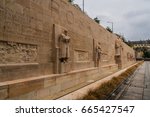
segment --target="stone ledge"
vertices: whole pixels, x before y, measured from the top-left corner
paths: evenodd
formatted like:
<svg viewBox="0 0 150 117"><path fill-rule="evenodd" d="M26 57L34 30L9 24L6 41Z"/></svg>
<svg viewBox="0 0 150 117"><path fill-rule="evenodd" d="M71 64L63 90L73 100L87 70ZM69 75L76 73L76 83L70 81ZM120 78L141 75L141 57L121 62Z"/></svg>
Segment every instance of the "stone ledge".
<svg viewBox="0 0 150 117"><path fill-rule="evenodd" d="M103 66L102 67L102 68L111 67L117 66L117 64L111 64Z"/></svg>
<svg viewBox="0 0 150 117"><path fill-rule="evenodd" d="M22 66L26 66L35 65L39 65L39 63L17 63L19 64L15 63L17 64L0 64L0 67L11 67Z"/></svg>
<svg viewBox="0 0 150 117"><path fill-rule="evenodd" d="M73 74L81 72L84 72L92 70L96 70L98 68L87 68L89 69L85 69L73 71L67 73L61 74L54 74L41 76L28 78L20 79L15 80L11 81L0 82L0 87L13 84L21 83L31 81L42 79L52 78L65 76L66 75Z"/></svg>
<svg viewBox="0 0 150 117"><path fill-rule="evenodd" d="M25 82L13 84L9 85L9 89L8 87L9 92L8 96L10 97L14 97L22 95L28 93L32 91L38 90L44 88L44 79L40 79L38 80Z"/></svg>
<svg viewBox="0 0 150 117"><path fill-rule="evenodd" d="M8 93L6 97L6 95L4 96L0 98L3 99L38 99L43 96L41 95L44 94L46 97L47 95L45 92L48 92L50 91L49 95L54 95L54 93L56 94L75 86L81 83L86 83L86 81L81 82L80 78L83 76L82 79L86 79L90 72L94 73L93 72L97 73L98 69L96 68L90 68L88 69L84 69L68 73L64 74L57 74L42 76L38 77L34 77L25 79L21 79L17 80L2 82L0 84L1 94L5 93L6 94L6 92ZM60 86L59 92L57 92L57 88L52 92L51 88L56 87ZM38 97L37 92L41 92L40 93L40 97ZM32 98L32 94L37 94L35 95ZM41 91L45 91L44 92L43 94ZM30 98L25 98L26 96Z"/></svg>

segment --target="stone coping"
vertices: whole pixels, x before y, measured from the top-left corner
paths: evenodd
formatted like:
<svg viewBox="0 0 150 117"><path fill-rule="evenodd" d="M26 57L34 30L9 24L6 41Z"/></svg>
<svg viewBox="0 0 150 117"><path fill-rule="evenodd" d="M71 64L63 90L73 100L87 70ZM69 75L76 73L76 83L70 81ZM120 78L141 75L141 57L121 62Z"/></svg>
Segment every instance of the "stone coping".
<svg viewBox="0 0 150 117"><path fill-rule="evenodd" d="M18 64L0 64L0 67L11 67L22 66L26 66L35 65L39 65L39 63L20 63Z"/></svg>
<svg viewBox="0 0 150 117"><path fill-rule="evenodd" d="M102 60L102 62L108 62L108 60Z"/></svg>
<svg viewBox="0 0 150 117"><path fill-rule="evenodd" d="M102 67L102 68L114 66L117 66L117 64L111 64L103 66Z"/></svg>
<svg viewBox="0 0 150 117"><path fill-rule="evenodd" d="M72 71L67 73L60 74L56 74L46 75L34 77L21 79L11 80L13 81L8 81L0 82L0 87L9 85L14 84L26 82L31 81L42 79L50 78L54 78L63 76L77 73L82 72L84 72L92 70L96 70L97 68L98 67L94 67L92 68L84 69Z"/></svg>

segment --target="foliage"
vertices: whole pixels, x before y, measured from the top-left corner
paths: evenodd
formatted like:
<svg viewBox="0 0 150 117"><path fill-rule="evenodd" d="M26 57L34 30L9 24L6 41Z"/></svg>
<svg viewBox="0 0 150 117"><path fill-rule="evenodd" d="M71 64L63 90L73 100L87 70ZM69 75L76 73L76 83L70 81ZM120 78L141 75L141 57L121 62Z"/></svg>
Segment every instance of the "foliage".
<svg viewBox="0 0 150 117"><path fill-rule="evenodd" d="M68 0L68 2L73 3L74 0Z"/></svg>
<svg viewBox="0 0 150 117"><path fill-rule="evenodd" d="M137 47L136 46L135 51L139 52L143 52L143 58L150 58L150 49L147 47Z"/></svg>
<svg viewBox="0 0 150 117"><path fill-rule="evenodd" d="M110 27L106 27L106 30L110 32L111 34L112 32L112 31Z"/></svg>
<svg viewBox="0 0 150 117"><path fill-rule="evenodd" d="M73 4L74 7L81 11L82 11L82 10L78 4Z"/></svg>
<svg viewBox="0 0 150 117"><path fill-rule="evenodd" d="M128 43L127 42L125 38L123 34L121 37L121 38L124 43Z"/></svg>
<svg viewBox="0 0 150 117"><path fill-rule="evenodd" d="M150 58L150 50L147 48L148 49L144 48L143 51L143 57L146 58Z"/></svg>
<svg viewBox="0 0 150 117"><path fill-rule="evenodd" d="M132 45L129 40L128 42L125 37L123 36L125 35L116 34L121 40L129 46L132 47Z"/></svg>
<svg viewBox="0 0 150 117"><path fill-rule="evenodd" d="M99 24L100 22L100 20L96 17L95 16L94 21Z"/></svg>

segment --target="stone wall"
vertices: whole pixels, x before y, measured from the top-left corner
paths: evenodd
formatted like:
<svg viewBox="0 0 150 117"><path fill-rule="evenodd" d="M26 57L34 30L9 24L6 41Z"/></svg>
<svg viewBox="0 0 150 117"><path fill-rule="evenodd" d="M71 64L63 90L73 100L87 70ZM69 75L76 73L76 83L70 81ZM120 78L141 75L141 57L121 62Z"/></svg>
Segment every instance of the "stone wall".
<svg viewBox="0 0 150 117"><path fill-rule="evenodd" d="M0 0L0 99L40 99L45 97L49 97L49 99L53 99L87 84L93 80L99 79L106 75L117 70L119 65L121 68L126 67L134 63L134 51L124 43L120 41L119 45L116 50L116 40L121 40L117 36L107 31L82 12L72 5L64 0ZM100 57L98 57L98 53L95 49L100 48ZM116 53L118 50L120 53L118 56ZM53 95L55 97L50 97Z"/></svg>

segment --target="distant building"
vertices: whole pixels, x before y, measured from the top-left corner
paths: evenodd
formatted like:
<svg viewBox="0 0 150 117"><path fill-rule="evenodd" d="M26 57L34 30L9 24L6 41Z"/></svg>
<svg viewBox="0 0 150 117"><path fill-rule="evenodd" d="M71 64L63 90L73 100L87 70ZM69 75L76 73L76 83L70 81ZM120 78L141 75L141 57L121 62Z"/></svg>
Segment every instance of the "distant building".
<svg viewBox="0 0 150 117"><path fill-rule="evenodd" d="M143 50L144 52L144 48L148 50L150 50L150 40L149 39L147 40L133 41L128 41L128 44L135 50L137 50L135 52L136 58L143 58L144 54Z"/></svg>
<svg viewBox="0 0 150 117"><path fill-rule="evenodd" d="M129 45L134 48L134 49L139 48L145 47L150 48L150 40L148 39L149 40L145 40L141 41L143 40L137 41L128 41Z"/></svg>

